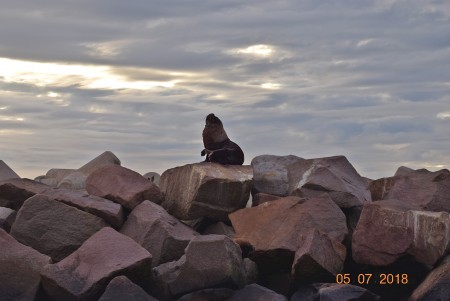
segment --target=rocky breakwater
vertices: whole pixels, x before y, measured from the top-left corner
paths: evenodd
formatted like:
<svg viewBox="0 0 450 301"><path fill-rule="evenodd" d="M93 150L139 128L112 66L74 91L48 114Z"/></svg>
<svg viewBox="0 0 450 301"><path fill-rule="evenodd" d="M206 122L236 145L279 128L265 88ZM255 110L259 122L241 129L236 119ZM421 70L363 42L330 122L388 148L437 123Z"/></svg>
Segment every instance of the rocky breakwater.
<svg viewBox="0 0 450 301"><path fill-rule="evenodd" d="M265 155L254 158L251 166L226 166L214 163L198 163L172 168L162 173L158 186L154 176L141 175L120 165L114 154L107 151L89 163L80 185L54 185L56 181L42 176L35 181L20 178L4 161L0 164L0 300L123 300L198 301L278 300L282 301L349 300L449 300L450 258L450 230L449 207L450 172L446 170L435 172L402 168L392 177L372 181L361 177L344 156L311 159ZM52 178L66 171L59 169ZM252 192L252 207L247 203Z"/></svg>

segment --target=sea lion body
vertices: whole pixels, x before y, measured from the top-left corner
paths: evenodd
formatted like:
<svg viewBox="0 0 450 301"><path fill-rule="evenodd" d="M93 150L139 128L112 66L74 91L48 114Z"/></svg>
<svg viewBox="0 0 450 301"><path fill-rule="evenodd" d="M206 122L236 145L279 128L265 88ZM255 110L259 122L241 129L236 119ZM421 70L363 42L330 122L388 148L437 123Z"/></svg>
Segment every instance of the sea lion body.
<svg viewBox="0 0 450 301"><path fill-rule="evenodd" d="M201 153L202 156L206 155L205 162L215 162L226 165L242 165L244 161L244 154L241 148L234 142L229 139L223 127L223 125L219 118L213 114L209 114L206 118L206 123L202 135L205 149Z"/></svg>

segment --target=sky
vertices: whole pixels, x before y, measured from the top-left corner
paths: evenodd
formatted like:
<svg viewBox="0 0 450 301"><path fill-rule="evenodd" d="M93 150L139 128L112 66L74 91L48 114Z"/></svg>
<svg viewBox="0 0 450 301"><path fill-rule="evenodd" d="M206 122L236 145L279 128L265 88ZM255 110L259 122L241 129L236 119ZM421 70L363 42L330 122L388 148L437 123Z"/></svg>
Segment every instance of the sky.
<svg viewBox="0 0 450 301"><path fill-rule="evenodd" d="M360 174L373 179L392 176L399 166L435 170L450 167L450 2L445 0L247 0L150 1L96 0L0 0L0 158L22 177L35 178L53 168L78 168L107 150L112 151L126 167L141 173L153 171L161 173L169 168L202 161L202 132L206 115L213 113L221 119L230 138L244 149L246 165L259 154L294 155L307 159L339 155L345 155Z"/></svg>

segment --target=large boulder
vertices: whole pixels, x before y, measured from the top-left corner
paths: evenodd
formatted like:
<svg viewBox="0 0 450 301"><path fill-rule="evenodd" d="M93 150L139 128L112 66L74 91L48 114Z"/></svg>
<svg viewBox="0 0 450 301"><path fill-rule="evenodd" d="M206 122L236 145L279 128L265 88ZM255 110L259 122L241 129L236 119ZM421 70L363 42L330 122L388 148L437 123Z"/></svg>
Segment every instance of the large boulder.
<svg viewBox="0 0 450 301"><path fill-rule="evenodd" d="M425 169L413 170L403 168L399 168L394 177L387 178L383 178L373 181L370 185L373 200L397 199L404 202L417 206L422 210L429 211L441 211L450 212L450 171L446 169L440 170L435 172L431 172Z"/></svg>
<svg viewBox="0 0 450 301"><path fill-rule="evenodd" d="M40 274L46 264L52 263L50 257L44 255L33 249L18 242L4 230L0 229L0 299L4 301L34 300L38 291L41 278Z"/></svg>
<svg viewBox="0 0 450 301"><path fill-rule="evenodd" d="M450 221L449 214L445 212L430 212L417 210L417 206L406 204L397 200L383 200L364 205L364 207L358 224L353 235L352 247L354 260L359 263L380 266L390 265L403 256L409 254L413 256L418 262L433 265L450 250Z"/></svg>
<svg viewBox="0 0 450 301"><path fill-rule="evenodd" d="M346 256L346 247L337 241L330 239L327 234L322 233L316 229L312 229L307 235L301 235L299 243L300 248L296 251L292 271L293 275L297 283L308 283L324 281L334 281L337 274L342 272L344 267L344 263Z"/></svg>
<svg viewBox="0 0 450 301"><path fill-rule="evenodd" d="M332 239L341 243L347 234L346 218L344 214L327 194L320 197L310 198L289 197L281 198L275 201L264 203L255 207L242 209L233 213L229 216L236 233L235 240L244 247L251 247L250 257L255 260L260 268L272 270L290 272L295 253L299 247L299 239L301 235L307 235L312 229L316 229L328 235Z"/></svg>
<svg viewBox="0 0 450 301"><path fill-rule="evenodd" d="M26 201L18 213L15 221L11 229L11 235L20 242L33 248L44 254L48 255L55 261L59 261L73 252L79 247L92 235L107 225L102 219L98 217L51 199L44 195L35 195Z"/></svg>
<svg viewBox="0 0 450 301"><path fill-rule="evenodd" d="M104 220L115 229L119 229L122 225L124 221L124 213L121 205L104 198L99 197L94 195L90 195L81 191L70 189L63 189L50 189L42 193L51 199L52 199L68 205L97 216Z"/></svg>
<svg viewBox="0 0 450 301"><path fill-rule="evenodd" d="M20 177L7 165L4 161L0 160L0 181L2 181L12 179L19 179Z"/></svg>
<svg viewBox="0 0 450 301"><path fill-rule="evenodd" d="M151 277L151 254L130 238L117 232L111 228L106 227L96 233L83 243L81 247L73 253L58 263L45 266L42 276L42 283L43 289L49 300L98 300L110 280L117 276L123 275L127 277L132 281L145 289L147 288Z"/></svg>
<svg viewBox="0 0 450 301"><path fill-rule="evenodd" d="M167 213L162 207L149 201L145 201L134 208L128 217L120 232L132 238L151 253L153 257L152 261L153 267L171 261L178 260L184 254L184 250L192 239L198 234L194 230L182 223L172 216Z"/></svg>
<svg viewBox="0 0 450 301"><path fill-rule="evenodd" d="M308 197L317 196L324 193L329 194L331 198L340 208L349 208L362 205L372 200L366 179L362 178L348 160L343 156L329 157L305 160L294 163L289 166L289 194L302 197Z"/></svg>
<svg viewBox="0 0 450 301"><path fill-rule="evenodd" d="M185 295L176 301L228 301L229 298L234 294L234 290L227 288L212 288L210 289L206 289L193 292Z"/></svg>
<svg viewBox="0 0 450 301"><path fill-rule="evenodd" d="M25 200L37 194L43 193L49 189L48 185L41 184L29 179L9 179L11 180L0 181L0 206L10 208L15 210L19 210Z"/></svg>
<svg viewBox="0 0 450 301"><path fill-rule="evenodd" d="M448 256L440 265L430 272L430 273L425 279L415 290L408 300L409 301L427 301L431 300L436 301L450 301L450 256Z"/></svg>
<svg viewBox="0 0 450 301"><path fill-rule="evenodd" d="M96 170L89 175L86 181L86 189L88 193L108 199L120 204L126 208L131 210L146 199L158 204L161 203L163 197L159 188L154 184L136 172L118 165L107 165Z"/></svg>
<svg viewBox="0 0 450 301"><path fill-rule="evenodd" d="M121 300L140 301L158 301L158 300L149 295L140 287L132 282L125 276L118 276L111 280L107 287L105 291L100 298L99 301L117 301Z"/></svg>
<svg viewBox="0 0 450 301"><path fill-rule="evenodd" d="M230 298L226 301L246 301L250 300L255 301L289 301L286 297L275 292L271 290L257 284L250 284L239 290Z"/></svg>
<svg viewBox="0 0 450 301"><path fill-rule="evenodd" d="M240 247L227 237L220 235L196 236L190 243L186 249L185 254L178 261L174 261L163 264L153 269L155 296L163 300L173 299L193 291L209 288L219 287L238 288L245 286L245 273Z"/></svg>
<svg viewBox="0 0 450 301"><path fill-rule="evenodd" d="M314 301L318 300L335 301L380 301L380 297L366 289L361 287L349 284L321 283L310 285L302 287L291 297L290 301Z"/></svg>
<svg viewBox="0 0 450 301"><path fill-rule="evenodd" d="M279 196L288 196L290 192L289 182L289 168L292 164L305 161L305 159L292 155L285 156L265 155L261 155L256 157L250 162L253 169L254 178L253 181L254 193L262 193Z"/></svg>
<svg viewBox="0 0 450 301"><path fill-rule="evenodd" d="M221 221L227 220L228 214L234 211L245 207L249 197L252 185L252 170L250 166L246 166L230 165L226 166L216 163L207 163L188 164L184 166L173 168L166 171L162 174L160 184L161 190L165 195L165 200L162 206L167 209L169 213L182 220L190 220L202 217L207 217L214 220Z"/></svg>

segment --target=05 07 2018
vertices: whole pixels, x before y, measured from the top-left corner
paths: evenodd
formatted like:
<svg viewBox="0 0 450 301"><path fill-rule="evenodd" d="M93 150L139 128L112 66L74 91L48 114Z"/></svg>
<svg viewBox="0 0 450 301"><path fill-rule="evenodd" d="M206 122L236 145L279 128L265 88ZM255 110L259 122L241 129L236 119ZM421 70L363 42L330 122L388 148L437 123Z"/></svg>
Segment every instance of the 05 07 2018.
<svg viewBox="0 0 450 301"><path fill-rule="evenodd" d="M344 274L336 274L336 283L341 284L348 284L352 283L365 284L371 284L373 283L381 285L404 285L408 284L408 274L404 273L405 274L385 274L383 273L376 275L369 273L362 273L354 275L348 273Z"/></svg>

